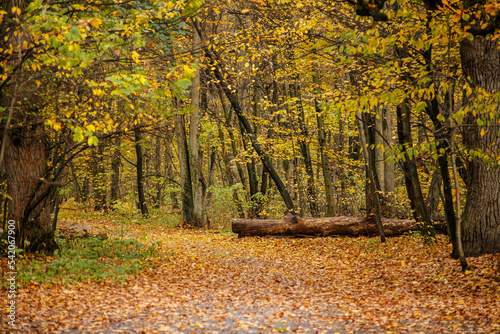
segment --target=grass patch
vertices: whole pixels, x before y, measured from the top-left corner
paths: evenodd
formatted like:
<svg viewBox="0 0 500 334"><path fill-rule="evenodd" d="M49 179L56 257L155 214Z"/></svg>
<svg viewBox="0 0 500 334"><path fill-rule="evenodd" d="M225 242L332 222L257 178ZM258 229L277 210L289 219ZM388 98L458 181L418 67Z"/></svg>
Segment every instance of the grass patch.
<svg viewBox="0 0 500 334"><path fill-rule="evenodd" d="M112 238L103 240L97 237L71 239L63 238L57 239L60 249L51 257L44 257L19 259L17 266L18 272L17 282L22 287L31 283L40 284L49 283L72 284L79 282L93 281L98 282L105 280L122 283L130 276L146 268L155 266L155 259L165 257L158 250L159 243L155 243L149 246L133 239L116 239Z"/></svg>

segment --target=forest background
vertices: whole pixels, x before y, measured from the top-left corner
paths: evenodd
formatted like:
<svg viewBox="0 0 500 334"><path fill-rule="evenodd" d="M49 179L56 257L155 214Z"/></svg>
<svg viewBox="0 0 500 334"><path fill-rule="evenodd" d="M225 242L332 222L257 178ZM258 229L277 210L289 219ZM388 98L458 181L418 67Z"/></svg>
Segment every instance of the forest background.
<svg viewBox="0 0 500 334"><path fill-rule="evenodd" d="M13 1L3 0L0 23L1 99L3 132L0 159L3 170L3 225L15 220L16 245L28 252L53 252L57 247L55 235L60 207L77 203L89 210L162 216L180 208L177 225L226 229L232 217L281 217L285 211L305 216L364 215L372 211L386 217L413 218L422 223L422 234L433 238L432 220L446 220L455 257L473 256L500 251L499 105L500 100L499 1L492 1L282 1Z"/></svg>

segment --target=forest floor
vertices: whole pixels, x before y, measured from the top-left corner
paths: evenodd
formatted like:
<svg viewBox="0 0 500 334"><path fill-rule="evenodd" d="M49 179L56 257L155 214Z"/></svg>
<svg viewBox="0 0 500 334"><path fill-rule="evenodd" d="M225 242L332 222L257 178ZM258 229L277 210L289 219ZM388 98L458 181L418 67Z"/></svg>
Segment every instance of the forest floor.
<svg viewBox="0 0 500 334"><path fill-rule="evenodd" d="M89 280L73 284L31 283L18 289L16 322L14 326L7 325L5 315L0 326L0 332L21 333L277 333L281 332L312 333L500 333L500 254L468 259L472 269L464 273L460 271L459 262L449 257L450 247L442 235L436 245L425 246L419 236L390 237L384 245L376 238L359 237L297 238L238 238L230 232L163 228L158 224L131 224L124 230L113 221L84 219L61 222L60 228L76 227L94 227L108 231L110 238L139 238L148 244L159 241L158 251L165 256L147 261L150 267L118 283L104 279L99 282ZM111 233L121 229L119 237Z"/></svg>

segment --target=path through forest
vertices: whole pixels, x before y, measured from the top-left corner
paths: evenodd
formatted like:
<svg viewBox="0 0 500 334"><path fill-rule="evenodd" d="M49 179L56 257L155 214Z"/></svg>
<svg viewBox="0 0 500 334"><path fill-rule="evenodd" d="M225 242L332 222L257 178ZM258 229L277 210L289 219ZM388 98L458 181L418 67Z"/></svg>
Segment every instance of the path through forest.
<svg viewBox="0 0 500 334"><path fill-rule="evenodd" d="M391 238L382 246L377 238L239 238L230 234L176 229L152 230L145 226L138 226L131 233L136 236L147 233L149 242L160 241L162 251L172 255L155 268L130 278L126 284L85 283L78 286L38 285L20 289L18 299L18 323L12 333L271 333L286 332L309 333L487 333L500 332L500 272L500 255L470 259L471 272L461 273L457 261L448 258L449 248L444 237L440 237L438 246L424 246L420 238L409 236Z"/></svg>

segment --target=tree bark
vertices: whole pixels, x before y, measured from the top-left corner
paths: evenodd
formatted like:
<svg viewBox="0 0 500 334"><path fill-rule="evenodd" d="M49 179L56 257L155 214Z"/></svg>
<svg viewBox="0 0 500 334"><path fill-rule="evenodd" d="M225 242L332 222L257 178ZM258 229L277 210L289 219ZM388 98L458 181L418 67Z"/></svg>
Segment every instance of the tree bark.
<svg viewBox="0 0 500 334"><path fill-rule="evenodd" d="M500 252L500 169L491 167L488 163L476 156L467 161L467 192L464 212L462 238L465 256L477 256L483 254ZM500 89L500 53L498 40L493 40L489 37L475 36L473 40L463 39L460 44L460 52L464 77L471 77L471 84L474 89L481 88L490 93L498 93ZM463 131L463 141L467 150L499 153L500 139L497 128L490 128L482 137L481 130L476 121L481 118L490 120L490 116L476 106L473 113L469 112L465 120L467 125ZM496 115L500 114L500 106L497 99L496 106ZM471 97L470 104L474 103L473 97Z"/></svg>
<svg viewBox="0 0 500 334"><path fill-rule="evenodd" d="M369 194L371 195L375 210L375 220L380 234L381 242L385 242L386 241L384 229L382 222L380 199L379 195L380 191L380 186L375 169L374 158L374 149L372 149L370 143L367 139L370 135L368 125L368 118L366 113L360 114L358 110L356 115L360 132L360 136L362 139L366 170L369 182Z"/></svg>
<svg viewBox="0 0 500 334"><path fill-rule="evenodd" d="M106 145L105 141L99 141L96 148L93 149L92 160L92 171L93 169L92 181L94 193L94 211L107 211L106 198L106 186L104 150Z"/></svg>
<svg viewBox="0 0 500 334"><path fill-rule="evenodd" d="M113 210L113 207L117 202L119 198L120 176L121 155L120 150L121 142L121 138L118 136L115 141L112 153L111 162L111 168L112 172L111 176L110 197L110 206Z"/></svg>
<svg viewBox="0 0 500 334"><path fill-rule="evenodd" d="M136 177L138 197L138 205L142 215L145 216L149 215L148 211L145 196L144 188L143 165L143 152L141 144L142 136L141 130L138 126L134 129L135 139L136 161Z"/></svg>
<svg viewBox="0 0 500 334"><path fill-rule="evenodd" d="M175 182L174 177L173 166L174 166L171 148L170 146L172 138L171 139L170 133L167 133L167 139L165 143L165 172L168 183L173 187L177 187L178 183ZM169 192L173 209L177 209L180 207L178 201L177 196L177 192L170 189Z"/></svg>
<svg viewBox="0 0 500 334"><path fill-rule="evenodd" d="M5 145L5 168L7 172L7 192L10 198L8 214L8 219L15 222L15 230L16 246L27 252L41 252L50 254L58 247L55 241L55 225L50 217L54 208L57 186L50 183L48 175L46 138L40 126L32 125L24 125L20 128L8 134Z"/></svg>
<svg viewBox="0 0 500 334"><path fill-rule="evenodd" d="M200 103L200 61L201 49L200 38L196 28L193 28L193 35L192 50L194 61L197 65L191 87L191 105L192 109L190 119L189 144L189 161L192 185L193 201L193 210L190 225L201 228L205 226L206 221L205 214L205 206L206 184L202 172L202 158L199 147L199 136L201 116Z"/></svg>
<svg viewBox="0 0 500 334"><path fill-rule="evenodd" d="M408 109L407 101L403 101L397 108L397 128L399 143L405 156L401 164L404 172L405 183L413 215L416 220L422 222L421 228L426 236L434 236L433 224L432 223L426 206L424 200L421 188L416 165L415 157L408 155L408 151L412 148L411 125L410 121L411 115Z"/></svg>
<svg viewBox="0 0 500 334"><path fill-rule="evenodd" d="M184 115L177 115L175 123L175 130L177 145L178 157L180 173L181 194L181 202L182 220L184 224L191 224L193 217L193 192L192 188L190 166L189 161L187 141L185 129L185 122Z"/></svg>
<svg viewBox="0 0 500 334"><path fill-rule="evenodd" d="M304 218L297 216L287 215L281 219L269 219L265 220L255 219L232 219L232 231L240 237L250 236L283 235L323 236L342 235L356 236L361 235L379 235L379 228L373 215L368 216L368 218L342 216L334 217L310 218ZM382 219L383 229L386 235L398 235L412 231L418 231L420 228L416 222L411 220ZM443 223L438 226L441 231L447 230Z"/></svg>
<svg viewBox="0 0 500 334"><path fill-rule="evenodd" d="M234 175L233 174L227 152L225 148L225 144L224 135L222 129L219 124L218 130L220 141L223 146L222 155L222 159L224 163L225 172L230 188L236 184ZM233 200L235 204L240 218L244 218L245 214L240 200L239 198L237 188L233 187Z"/></svg>
<svg viewBox="0 0 500 334"><path fill-rule="evenodd" d="M315 185L315 179L313 170L311 154L309 144L309 136L306 124L305 116L302 99L302 94L300 84L298 78L294 82L293 95L297 100L297 105L299 128L299 144L307 177L307 185L306 189L307 195L307 201L309 204L309 208L312 216L316 217L319 216L319 212L316 188Z"/></svg>
<svg viewBox="0 0 500 334"><path fill-rule="evenodd" d="M154 208L159 209L162 204L162 187L163 181L162 183L161 163L162 159L161 154L161 146L162 142L160 136L156 136L155 145L155 150L154 163L153 161L155 176L154 185L156 192L154 199Z"/></svg>

